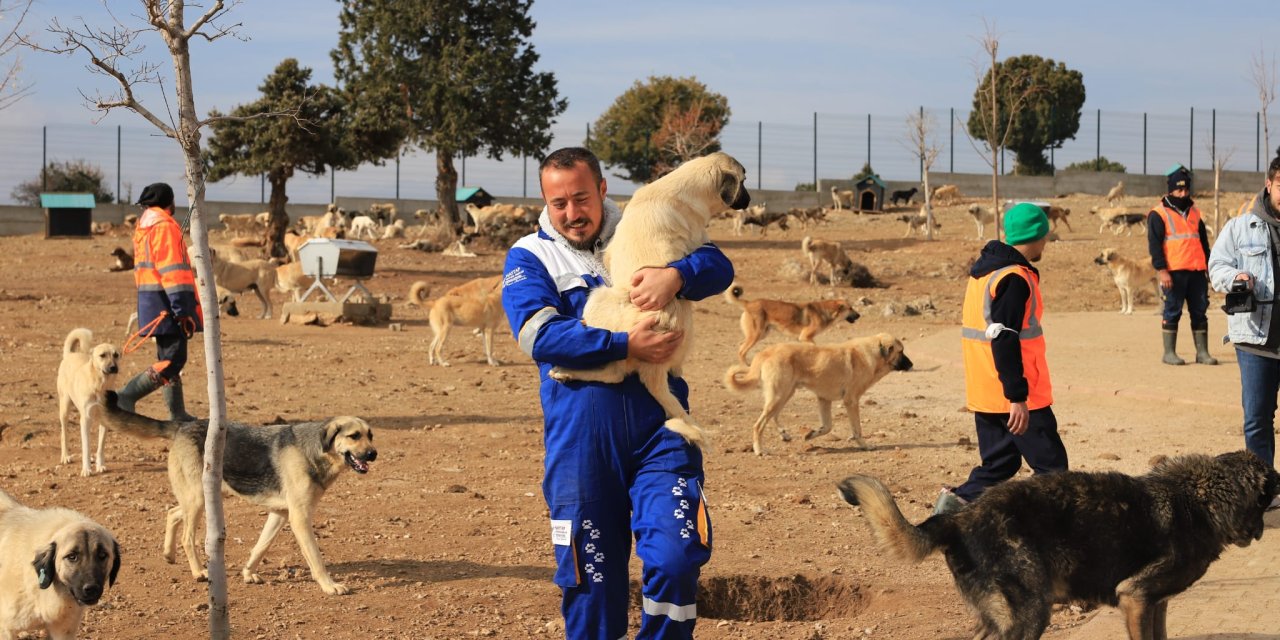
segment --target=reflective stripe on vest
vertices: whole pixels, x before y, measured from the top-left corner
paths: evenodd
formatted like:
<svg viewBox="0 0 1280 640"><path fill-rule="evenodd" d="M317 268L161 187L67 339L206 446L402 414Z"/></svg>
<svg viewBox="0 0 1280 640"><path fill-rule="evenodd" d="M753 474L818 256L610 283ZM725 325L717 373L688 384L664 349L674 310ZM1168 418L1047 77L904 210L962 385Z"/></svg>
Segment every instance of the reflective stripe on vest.
<svg viewBox="0 0 1280 640"><path fill-rule="evenodd" d="M966 406L973 411L989 413L1008 413L1010 405L996 369L991 345L992 339L986 337L986 329L991 323L991 306L999 283L1005 278L1011 276L1021 277L1029 284L1030 294L1018 333L1023 363L1023 375L1028 384L1028 396L1026 402L1029 409L1038 409L1052 405L1052 392L1045 356L1045 341L1041 321L1043 305L1038 279L1030 269L1016 265L996 270L982 278L970 278L962 314L962 345L965 368Z"/></svg>
<svg viewBox="0 0 1280 640"><path fill-rule="evenodd" d="M1204 253L1199 232L1201 216L1197 208L1192 206L1185 218L1173 210L1165 206L1163 200L1157 206L1156 210L1161 216L1165 224L1164 250L1168 270L1188 270L1203 271L1207 269L1207 259Z"/></svg>

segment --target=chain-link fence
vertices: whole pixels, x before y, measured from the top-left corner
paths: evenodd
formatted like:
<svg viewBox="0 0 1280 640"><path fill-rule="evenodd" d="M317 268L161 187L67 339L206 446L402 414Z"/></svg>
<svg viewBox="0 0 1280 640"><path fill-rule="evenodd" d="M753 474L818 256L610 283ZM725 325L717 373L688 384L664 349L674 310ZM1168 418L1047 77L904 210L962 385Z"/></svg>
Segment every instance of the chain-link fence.
<svg viewBox="0 0 1280 640"><path fill-rule="evenodd" d="M721 134L722 148L746 165L752 186L786 191L818 179L849 178L867 162L887 180L918 180L921 164L908 138L907 115L812 113L791 123L733 120ZM1075 138L1048 152L1055 168L1102 157L1122 164L1132 174L1159 174L1175 162L1201 169L1211 169L1214 149L1230 171L1261 171L1270 157L1259 113L1190 107L1183 114L1084 110ZM131 201L145 184L162 180L176 185L184 183L183 159L176 143L148 128L83 125L13 126L0 126L0 200L13 204L12 191L19 183L38 179L44 162L82 160L99 167L119 201ZM289 182L290 200L295 203L329 203L336 196L390 199L435 199L435 154L409 148L398 160L315 176L300 174ZM942 148L932 170L944 172L985 174L991 171L981 144L966 136L967 109L920 108L932 121L931 144ZM479 186L500 197L537 196L536 158L506 157L499 161L484 157L456 158L460 185ZM264 203L269 194L264 178L239 176L208 184L209 200ZM583 144L590 124L554 126L552 148ZM610 193L625 195L637 186L610 175ZM1010 152L1001 159L1003 172L1013 171L1014 157ZM1272 139L1280 144L1280 132Z"/></svg>

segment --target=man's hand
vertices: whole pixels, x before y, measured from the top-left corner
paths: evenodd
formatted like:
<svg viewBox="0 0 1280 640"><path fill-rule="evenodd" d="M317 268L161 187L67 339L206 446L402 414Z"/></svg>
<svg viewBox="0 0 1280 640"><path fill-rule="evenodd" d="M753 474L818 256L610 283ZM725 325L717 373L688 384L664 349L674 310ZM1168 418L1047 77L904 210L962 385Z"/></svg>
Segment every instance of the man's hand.
<svg viewBox="0 0 1280 640"><path fill-rule="evenodd" d="M1171 289L1172 285L1172 278L1170 272L1166 269L1157 270L1157 278L1161 289L1167 291Z"/></svg>
<svg viewBox="0 0 1280 640"><path fill-rule="evenodd" d="M1016 436L1022 435L1026 433L1029 422L1029 412L1025 402L1011 403L1007 426L1010 433Z"/></svg>
<svg viewBox="0 0 1280 640"><path fill-rule="evenodd" d="M628 357L633 357L645 362L658 364L667 361L683 341L683 332L679 331L658 333L653 330L657 320L656 315L640 320L628 334Z"/></svg>
<svg viewBox="0 0 1280 640"><path fill-rule="evenodd" d="M1250 273L1246 272L1241 272L1233 279L1236 281L1243 281L1247 282L1247 288L1252 291L1254 284L1254 279Z"/></svg>
<svg viewBox="0 0 1280 640"><path fill-rule="evenodd" d="M190 339L194 336L196 324L193 317L184 315L174 317L178 325L185 338Z"/></svg>
<svg viewBox="0 0 1280 640"><path fill-rule="evenodd" d="M646 267L636 271L632 276L631 281L630 302L644 311L655 311L664 307L672 301L683 285L683 278L677 269L673 267Z"/></svg>

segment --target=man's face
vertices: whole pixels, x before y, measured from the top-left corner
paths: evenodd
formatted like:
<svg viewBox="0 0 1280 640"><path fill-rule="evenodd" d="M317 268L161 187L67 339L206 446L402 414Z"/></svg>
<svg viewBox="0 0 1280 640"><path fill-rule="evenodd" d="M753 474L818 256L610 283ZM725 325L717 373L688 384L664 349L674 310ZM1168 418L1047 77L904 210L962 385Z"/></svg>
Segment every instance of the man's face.
<svg viewBox="0 0 1280 640"><path fill-rule="evenodd" d="M1188 188L1177 188L1170 192L1171 196L1179 198L1187 198L1190 194Z"/></svg>
<svg viewBox="0 0 1280 640"><path fill-rule="evenodd" d="M540 177L542 191L552 225L575 249L591 250L602 231L603 201L606 191L606 183L602 178L597 186L594 174L585 162L577 162L571 168L563 169L552 167L545 168Z"/></svg>
<svg viewBox="0 0 1280 640"><path fill-rule="evenodd" d="M1280 174L1266 181L1266 186L1271 206L1275 210L1280 211Z"/></svg>
<svg viewBox="0 0 1280 640"><path fill-rule="evenodd" d="M1035 263L1040 261L1048 242L1048 236L1045 237L1032 243L1025 245L1026 248L1023 252L1028 261Z"/></svg>

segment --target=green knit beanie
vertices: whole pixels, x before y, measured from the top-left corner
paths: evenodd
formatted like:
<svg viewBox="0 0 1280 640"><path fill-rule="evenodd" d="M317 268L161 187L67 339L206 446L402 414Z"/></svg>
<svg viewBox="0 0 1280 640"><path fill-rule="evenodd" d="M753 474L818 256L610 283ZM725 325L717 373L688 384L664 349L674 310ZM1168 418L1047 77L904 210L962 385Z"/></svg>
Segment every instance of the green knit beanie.
<svg viewBox="0 0 1280 640"><path fill-rule="evenodd" d="M1050 223L1045 213L1039 206L1029 203L1021 203L1006 211L1003 221L1005 236L1005 242L1010 245L1028 244L1037 241L1046 236L1050 228Z"/></svg>

